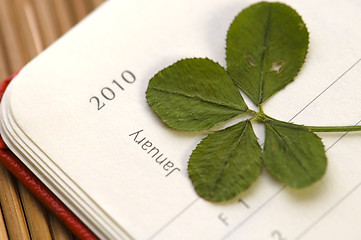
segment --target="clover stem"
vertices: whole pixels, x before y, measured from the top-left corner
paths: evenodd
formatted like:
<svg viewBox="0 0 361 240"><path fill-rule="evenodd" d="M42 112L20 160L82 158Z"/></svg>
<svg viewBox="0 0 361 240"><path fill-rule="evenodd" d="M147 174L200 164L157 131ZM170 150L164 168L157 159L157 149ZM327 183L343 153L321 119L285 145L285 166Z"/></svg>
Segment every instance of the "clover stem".
<svg viewBox="0 0 361 240"><path fill-rule="evenodd" d="M361 131L361 125L356 125L352 126L304 126L306 127L314 132L342 132L357 131Z"/></svg>
<svg viewBox="0 0 361 240"><path fill-rule="evenodd" d="M361 131L361 125L345 126L307 126L303 125L291 124L287 122L280 121L269 116L263 113L259 113L256 115L256 119L261 121L265 123L269 122L269 123L286 127L291 128L306 129L315 132L344 132L357 131Z"/></svg>

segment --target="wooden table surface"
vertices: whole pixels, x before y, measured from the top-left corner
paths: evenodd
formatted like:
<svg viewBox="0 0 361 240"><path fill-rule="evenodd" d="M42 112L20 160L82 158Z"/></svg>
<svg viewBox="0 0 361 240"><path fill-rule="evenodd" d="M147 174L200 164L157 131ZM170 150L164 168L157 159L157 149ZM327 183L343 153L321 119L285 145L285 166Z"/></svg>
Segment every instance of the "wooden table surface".
<svg viewBox="0 0 361 240"><path fill-rule="evenodd" d="M0 0L0 79L5 79L13 73L20 69L29 61L95 8L101 4L104 0ZM28 192L21 183L19 183L0 163L0 240L13 239L42 239L60 239L58 240L76 239L71 233Z"/></svg>

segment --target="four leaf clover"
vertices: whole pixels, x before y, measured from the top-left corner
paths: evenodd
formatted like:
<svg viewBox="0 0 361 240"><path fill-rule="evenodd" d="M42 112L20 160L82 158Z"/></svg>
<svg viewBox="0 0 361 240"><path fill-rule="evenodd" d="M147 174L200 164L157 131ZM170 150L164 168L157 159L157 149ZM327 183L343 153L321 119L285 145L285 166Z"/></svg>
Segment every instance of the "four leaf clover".
<svg viewBox="0 0 361 240"><path fill-rule="evenodd" d="M211 133L202 140L190 156L188 167L188 173L198 195L207 200L215 202L229 200L248 188L258 177L263 166L275 177L289 186L297 188L308 186L321 178L326 170L327 161L324 148L320 138L308 127L280 121L267 116L262 109L262 103L293 80L303 65L307 52L309 39L307 28L298 13L288 6L280 3L261 2L245 9L237 16L229 27L226 43L226 69L217 63L207 58L195 58L183 59L160 71L150 80L146 95L148 103L166 125L177 130L209 130L241 114L250 114L250 118L225 129ZM262 122L265 126L265 141L262 149L252 128L252 121ZM240 89L259 107L259 112L251 111L243 100Z"/></svg>

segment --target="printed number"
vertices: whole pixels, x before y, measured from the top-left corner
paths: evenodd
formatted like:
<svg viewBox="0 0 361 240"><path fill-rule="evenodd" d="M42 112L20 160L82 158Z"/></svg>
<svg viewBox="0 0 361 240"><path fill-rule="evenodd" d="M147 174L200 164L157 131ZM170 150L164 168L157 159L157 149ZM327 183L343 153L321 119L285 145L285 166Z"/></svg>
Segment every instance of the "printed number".
<svg viewBox="0 0 361 240"><path fill-rule="evenodd" d="M105 106L105 103L100 103L100 101L98 97L93 96L93 97L90 98L90 101L91 103L94 98L97 103L97 110L99 110Z"/></svg>
<svg viewBox="0 0 361 240"><path fill-rule="evenodd" d="M115 98L115 94L114 91L107 87L104 87L101 91L102 96L106 99L108 100L112 100ZM106 90L108 91L105 91Z"/></svg>
<svg viewBox="0 0 361 240"><path fill-rule="evenodd" d="M271 235L273 239L280 240L287 240L281 233L280 231L276 230L274 230Z"/></svg>
<svg viewBox="0 0 361 240"><path fill-rule="evenodd" d="M116 95L119 91L120 88L121 91L125 90L121 83L120 84L117 80L113 80L112 83L116 85L118 88L118 92L114 90L110 87L105 87L100 90L100 97L94 96L91 97L89 101L91 102L95 102L98 111L104 107L106 105L105 102L108 101L115 99ZM130 71L127 70L122 72L121 77L124 83L129 84L133 84L136 80L136 78L134 74Z"/></svg>
<svg viewBox="0 0 361 240"><path fill-rule="evenodd" d="M136 79L134 74L132 72L128 71L124 71L122 74L122 79L128 83L134 83ZM131 80L128 79L130 78Z"/></svg>

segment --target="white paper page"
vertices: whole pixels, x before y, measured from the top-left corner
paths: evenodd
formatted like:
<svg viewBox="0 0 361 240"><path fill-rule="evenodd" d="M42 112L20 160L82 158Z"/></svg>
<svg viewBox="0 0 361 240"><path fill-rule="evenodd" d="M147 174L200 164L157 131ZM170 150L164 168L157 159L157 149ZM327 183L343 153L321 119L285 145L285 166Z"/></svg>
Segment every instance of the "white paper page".
<svg viewBox="0 0 361 240"><path fill-rule="evenodd" d="M11 95L11 89L14 84L11 84L7 89L2 99L1 104L1 134L3 139L15 155L19 157L32 172L52 191L59 197L61 201L65 204L86 224L90 227L95 234L102 238L108 237L112 238L127 237L127 232L123 229L115 228L114 223L104 215L100 208L94 208L95 203L82 191L73 183L68 184L64 179L68 178L66 174L58 170L58 168L54 162L45 155L19 128L13 118L9 107L7 108L3 106L8 106L8 100Z"/></svg>
<svg viewBox="0 0 361 240"><path fill-rule="evenodd" d="M238 12L256 1L238 1L234 0L216 1L124 1L112 1L100 11L80 25L25 67L15 81L10 101L12 113L17 124L27 135L57 166L54 172L65 173L64 183L82 189L96 205L90 206L117 223L136 239L240 239L322 239L327 232L329 239L337 239L341 236L361 237L361 232L352 221L360 222L360 208L346 205L355 202L361 194L358 188L361 182L359 162L361 152L357 146L360 134L354 133L340 139L342 134L320 134L326 146L329 162L326 176L312 187L301 190L291 190L274 181L265 171L252 187L237 200L224 204L212 204L197 197L187 176L186 168L189 154L204 135L173 131L163 125L146 103L145 92L149 79L158 71L181 58L192 57L209 57L225 66L225 37L229 25ZM290 1L286 1L300 13L310 32L310 46L306 63L295 82L274 96L263 107L267 114L285 121L291 120L300 124L317 125L355 124L361 119L359 90L360 82L361 34L359 30L361 3L354 1ZM331 220L342 214L343 219L352 219L346 233ZM154 146L160 151L154 158L148 151ZM156 162L156 157L167 159L160 164Z"/></svg>

